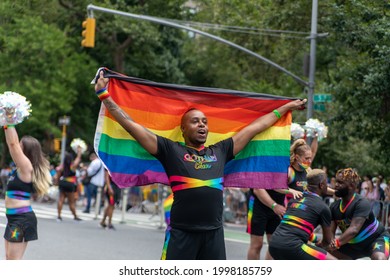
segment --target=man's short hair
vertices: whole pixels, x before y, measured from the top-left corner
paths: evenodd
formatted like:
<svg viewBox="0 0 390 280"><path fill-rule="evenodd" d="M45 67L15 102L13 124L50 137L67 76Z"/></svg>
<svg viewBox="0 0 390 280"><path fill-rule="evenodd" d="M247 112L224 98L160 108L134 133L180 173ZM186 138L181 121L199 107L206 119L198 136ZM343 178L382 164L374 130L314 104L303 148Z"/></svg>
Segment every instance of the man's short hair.
<svg viewBox="0 0 390 280"><path fill-rule="evenodd" d="M307 175L307 182L308 186L316 186L318 187L322 181L326 178L326 174L324 170L320 169L312 169Z"/></svg>
<svg viewBox="0 0 390 280"><path fill-rule="evenodd" d="M192 107L188 108L182 115L181 120L181 127L183 124L184 116L189 112L195 110L199 110L197 108Z"/></svg>

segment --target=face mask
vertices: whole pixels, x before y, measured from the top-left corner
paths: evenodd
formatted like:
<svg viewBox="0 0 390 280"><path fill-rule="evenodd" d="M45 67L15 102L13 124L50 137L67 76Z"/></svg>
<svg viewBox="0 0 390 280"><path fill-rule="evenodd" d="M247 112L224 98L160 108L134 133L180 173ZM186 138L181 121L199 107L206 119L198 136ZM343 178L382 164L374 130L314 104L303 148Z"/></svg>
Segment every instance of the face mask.
<svg viewBox="0 0 390 280"><path fill-rule="evenodd" d="M309 168L310 166L310 162L305 162L299 163L298 161L298 164L301 168L305 170Z"/></svg>
<svg viewBox="0 0 390 280"><path fill-rule="evenodd" d="M348 189L346 188L342 188L344 189L340 189L335 191L335 195L338 197L343 197L347 195L348 193Z"/></svg>

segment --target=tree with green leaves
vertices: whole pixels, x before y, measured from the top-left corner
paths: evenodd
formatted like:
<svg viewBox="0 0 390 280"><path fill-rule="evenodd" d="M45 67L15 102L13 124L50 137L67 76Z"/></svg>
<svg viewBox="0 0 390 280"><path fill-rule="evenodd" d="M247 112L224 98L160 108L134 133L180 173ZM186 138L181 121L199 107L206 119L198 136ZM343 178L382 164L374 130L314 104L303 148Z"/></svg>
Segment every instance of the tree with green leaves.
<svg viewBox="0 0 390 280"><path fill-rule="evenodd" d="M319 69L323 90L334 94L336 100L331 111L327 116L332 135L319 151L319 155L323 164L335 165L335 168L348 166L355 167L362 174L374 174L380 173L390 176L389 158L390 150L390 75L390 23L389 19L390 5L385 1L373 1L358 0L354 1L336 1L326 6L327 12L323 18L323 26L332 34L320 47L319 55L321 64Z"/></svg>
<svg viewBox="0 0 390 280"><path fill-rule="evenodd" d="M87 87L82 86L81 78L86 72L96 68L96 64L85 54L75 52L72 47L72 41L66 35L55 23L45 20L44 14L50 14L51 10L43 5L42 1L31 1L27 7L22 3L10 1L3 1L0 7L0 16L2 20L0 27L0 61L3 66L0 71L2 78L0 85L0 91L12 90L19 93L26 97L32 104L32 116L18 127L22 134L30 134L41 140L44 145L44 151L49 152L52 137L61 137L61 129L58 125L58 117L62 115L69 115L77 109L82 110L82 106L78 107L79 101L79 92L87 91ZM47 1L52 8L51 1ZM83 127L82 121L79 127Z"/></svg>
<svg viewBox="0 0 390 280"><path fill-rule="evenodd" d="M98 67L103 66L128 75L161 82L225 88L297 97L306 97L305 89L289 76L267 64L243 52L207 38L182 30L153 23L100 12L93 12L96 19L96 48L88 49L80 47L82 29L81 24L87 16L87 0L74 1L68 0L38 0L20 1L2 0L0 6L0 61L2 65L0 91L12 90L26 96L32 103L32 116L18 127L22 134L31 134L41 140L47 151L51 151L52 137L61 137L61 129L58 125L58 118L65 115L71 116L71 124L68 128L68 140L79 136L92 146L97 117L100 106L93 94L90 82ZM389 79L390 67L389 4L385 1L351 0L335 0L331 1L319 1L318 18L318 33L330 33L327 37L317 39L316 92L332 93L333 102L327 104L325 112L314 112L314 116L327 124L329 128L328 138L321 142L314 166L326 165L332 174L338 168L349 166L357 168L361 174L380 172L389 177L390 129L390 108ZM147 15L167 19L205 31L231 41L255 52L273 61L306 80L302 71L303 59L309 51L309 36L311 21L311 1L259 0L238 1L216 0L199 0L193 1L175 0L136 1L132 0L97 0L93 4L130 13ZM294 122L305 123L306 112L294 113Z"/></svg>

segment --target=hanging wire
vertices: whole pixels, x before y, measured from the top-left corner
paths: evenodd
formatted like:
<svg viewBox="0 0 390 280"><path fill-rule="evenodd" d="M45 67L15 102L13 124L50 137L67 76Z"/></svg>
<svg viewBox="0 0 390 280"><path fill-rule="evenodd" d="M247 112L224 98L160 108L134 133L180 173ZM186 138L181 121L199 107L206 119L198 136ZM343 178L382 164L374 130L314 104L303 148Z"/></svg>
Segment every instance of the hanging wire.
<svg viewBox="0 0 390 280"><path fill-rule="evenodd" d="M239 33L256 35L260 35L278 37L288 38L301 39L306 39L311 34L308 32L304 32L284 30L261 29L257 28L249 27L231 26L218 24L206 23L187 21L172 19L160 18L162 19L174 22L182 25L195 27L199 28L212 29L218 30L226 32ZM302 35L298 36L287 35L285 34L291 34Z"/></svg>

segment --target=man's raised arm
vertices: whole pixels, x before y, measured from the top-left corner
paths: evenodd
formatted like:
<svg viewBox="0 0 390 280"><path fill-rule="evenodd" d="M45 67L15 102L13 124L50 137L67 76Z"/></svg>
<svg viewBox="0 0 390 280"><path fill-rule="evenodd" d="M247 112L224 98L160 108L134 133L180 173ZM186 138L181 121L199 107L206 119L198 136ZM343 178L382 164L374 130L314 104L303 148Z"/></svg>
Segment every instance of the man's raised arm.
<svg viewBox="0 0 390 280"><path fill-rule="evenodd" d="M307 99L302 100L295 100L288 103L265 115L260 117L241 130L232 137L234 144L234 152L233 150L234 155L240 152L255 135L265 130L271 126L286 113L291 110L303 109L304 105L307 101Z"/></svg>
<svg viewBox="0 0 390 280"><path fill-rule="evenodd" d="M151 132L141 125L132 120L130 116L118 106L115 102L110 96L107 86L108 86L109 79L103 77L103 71L100 71L98 80L95 85L95 90L97 95L102 102L110 113L121 126L131 135L138 141L143 148L151 154L154 155L157 153L157 136Z"/></svg>

